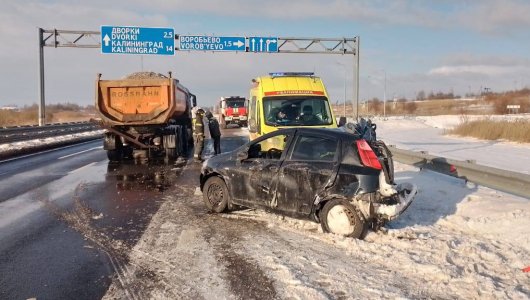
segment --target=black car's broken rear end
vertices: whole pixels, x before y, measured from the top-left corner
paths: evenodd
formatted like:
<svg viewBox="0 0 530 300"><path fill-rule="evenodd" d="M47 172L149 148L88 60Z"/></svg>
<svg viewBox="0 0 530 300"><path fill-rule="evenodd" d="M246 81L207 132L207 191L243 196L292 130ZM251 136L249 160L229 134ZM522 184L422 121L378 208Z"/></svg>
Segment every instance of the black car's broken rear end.
<svg viewBox="0 0 530 300"><path fill-rule="evenodd" d="M321 223L324 231L360 238L367 227L377 228L386 222L399 216L411 203L416 193L416 187L411 184L395 185L392 155L384 143L375 139L375 125L365 123L368 129L363 132L340 129L331 130L327 129L303 128L279 130L252 141L231 153L213 157L204 163L201 174L201 186L207 206L211 208L213 203L226 203L226 207L218 207L214 210L219 212L234 204L248 207L261 208L299 218L310 218ZM224 190L211 185L213 181L219 186L219 181L210 178L220 178L226 186L225 199L215 200L214 190Z"/></svg>

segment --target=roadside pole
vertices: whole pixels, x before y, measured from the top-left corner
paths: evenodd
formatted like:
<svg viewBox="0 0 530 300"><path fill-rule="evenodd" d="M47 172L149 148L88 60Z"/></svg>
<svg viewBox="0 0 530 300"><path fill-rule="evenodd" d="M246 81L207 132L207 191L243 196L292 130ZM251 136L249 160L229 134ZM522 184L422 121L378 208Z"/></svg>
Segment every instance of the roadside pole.
<svg viewBox="0 0 530 300"><path fill-rule="evenodd" d="M39 126L43 126L46 124L45 115L45 93L44 70L44 45L43 35L44 31L42 28L38 28L39 44L39 88L40 96L39 113L38 122Z"/></svg>
<svg viewBox="0 0 530 300"><path fill-rule="evenodd" d="M356 112L356 121L359 122L359 93L360 71L359 73L360 65L359 67L360 61L359 57L360 47L360 38L358 35L356 38L356 46L354 60L354 69L353 71L356 75L353 83L356 88L355 91L355 95L356 109L354 106L354 108ZM353 102L352 105L353 107Z"/></svg>

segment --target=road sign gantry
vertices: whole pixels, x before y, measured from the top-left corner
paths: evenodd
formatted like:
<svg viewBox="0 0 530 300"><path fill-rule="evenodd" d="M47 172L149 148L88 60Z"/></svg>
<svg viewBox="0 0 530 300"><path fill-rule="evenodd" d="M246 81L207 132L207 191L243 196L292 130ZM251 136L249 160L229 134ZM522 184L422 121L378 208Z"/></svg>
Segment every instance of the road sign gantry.
<svg viewBox="0 0 530 300"><path fill-rule="evenodd" d="M358 120L359 90L359 56L360 40L358 36L350 38L305 38L252 36L248 37L235 37L231 36L223 37L192 35L183 35L190 38L184 48L179 39L179 47L175 47L176 41L180 37L174 33L174 28L164 28L120 26L101 26L101 31L90 31L46 29L38 28L39 62L39 92L40 96L39 115L39 126L45 124L45 112L44 47L99 48L104 55L108 53L129 54L149 54L170 56L175 54L175 51L189 51L193 50L210 51L268 53L296 53L319 54L354 54L354 75L355 96L357 107L356 112ZM199 37L210 39L202 42Z"/></svg>

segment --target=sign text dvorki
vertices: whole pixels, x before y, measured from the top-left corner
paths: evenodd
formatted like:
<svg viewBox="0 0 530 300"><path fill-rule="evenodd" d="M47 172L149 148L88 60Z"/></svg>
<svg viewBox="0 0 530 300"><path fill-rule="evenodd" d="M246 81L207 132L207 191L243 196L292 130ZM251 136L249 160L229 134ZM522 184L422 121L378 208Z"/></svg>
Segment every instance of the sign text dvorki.
<svg viewBox="0 0 530 300"><path fill-rule="evenodd" d="M129 27L107 26L102 26L101 34L102 38L101 44L103 53L136 54L155 54L170 55L174 54L174 30L171 28L151 28Z"/></svg>

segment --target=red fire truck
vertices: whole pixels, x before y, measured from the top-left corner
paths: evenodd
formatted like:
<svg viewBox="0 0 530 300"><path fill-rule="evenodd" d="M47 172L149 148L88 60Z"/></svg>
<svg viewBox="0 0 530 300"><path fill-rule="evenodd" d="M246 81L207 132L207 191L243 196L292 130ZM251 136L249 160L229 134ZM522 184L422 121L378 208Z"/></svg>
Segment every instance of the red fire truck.
<svg viewBox="0 0 530 300"><path fill-rule="evenodd" d="M247 102L244 97L236 96L231 96L227 97L221 97L219 105L220 111L220 121L222 128L226 128L228 124L237 124L241 127L247 127L248 123L248 119Z"/></svg>

